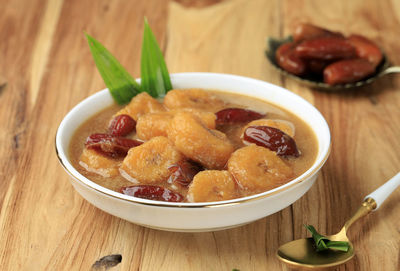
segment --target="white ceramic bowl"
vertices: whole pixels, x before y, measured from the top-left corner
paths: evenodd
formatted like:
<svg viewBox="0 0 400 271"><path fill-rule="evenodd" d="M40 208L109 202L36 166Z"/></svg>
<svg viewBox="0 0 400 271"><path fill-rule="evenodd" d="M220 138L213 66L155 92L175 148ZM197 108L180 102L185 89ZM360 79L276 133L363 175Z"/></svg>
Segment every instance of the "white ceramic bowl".
<svg viewBox="0 0 400 271"><path fill-rule="evenodd" d="M170 75L174 88L199 88L221 90L247 95L262 99L282 107L302 118L313 130L316 135L318 143L318 153L315 162L305 173L288 183L267 192L233 200L205 203L174 203L155 201L131 197L105 188L93 182L81 174L72 166L68 153L68 147L75 129L87 119L106 107L114 103L107 89L101 91L85 99L71 110L62 121L56 134L56 149L60 162L71 177L71 182L77 191L89 202L104 211L133 223L153 228L172 231L209 231L230 228L251 222L279 211L293 203L306 193L315 181L318 173L328 157L330 149L330 134L328 125L318 110L305 100L289 91L278 86L258 80L233 75L209 73L183 73Z"/></svg>

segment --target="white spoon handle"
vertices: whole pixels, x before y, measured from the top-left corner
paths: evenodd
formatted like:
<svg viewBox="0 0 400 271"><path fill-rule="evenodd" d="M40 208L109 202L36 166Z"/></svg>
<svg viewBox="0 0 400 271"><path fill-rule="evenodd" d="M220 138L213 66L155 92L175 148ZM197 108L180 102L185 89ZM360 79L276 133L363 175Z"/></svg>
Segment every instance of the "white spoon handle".
<svg viewBox="0 0 400 271"><path fill-rule="evenodd" d="M376 208L373 210L377 210L390 194L399 186L400 186L400 172L393 177L373 192L366 196L365 199L370 198L374 199L376 203Z"/></svg>

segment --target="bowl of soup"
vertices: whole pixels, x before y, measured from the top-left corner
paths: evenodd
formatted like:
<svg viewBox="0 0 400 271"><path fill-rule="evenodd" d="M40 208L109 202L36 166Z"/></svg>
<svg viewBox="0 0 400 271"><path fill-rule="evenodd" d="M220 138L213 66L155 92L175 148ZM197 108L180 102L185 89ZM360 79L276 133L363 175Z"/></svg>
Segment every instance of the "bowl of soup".
<svg viewBox="0 0 400 271"><path fill-rule="evenodd" d="M284 88L262 81L235 75L208 73L181 73L171 75L173 87L162 99L156 99L144 92L135 96L129 104L122 106L116 104L107 89L98 92L79 103L63 118L56 135L56 151L60 162L70 177L72 185L81 196L101 210L136 224L152 228L173 231L209 231L225 229L249 223L277 212L289 206L305 194L316 180L318 173L328 157L330 150L330 133L328 125L319 111L304 99Z"/></svg>

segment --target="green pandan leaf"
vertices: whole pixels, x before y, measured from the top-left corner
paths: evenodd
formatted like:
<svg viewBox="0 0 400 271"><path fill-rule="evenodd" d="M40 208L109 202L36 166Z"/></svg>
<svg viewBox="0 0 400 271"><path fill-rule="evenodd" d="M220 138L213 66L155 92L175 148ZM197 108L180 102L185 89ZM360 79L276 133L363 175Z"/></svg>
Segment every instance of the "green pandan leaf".
<svg viewBox="0 0 400 271"><path fill-rule="evenodd" d="M141 87L110 52L99 42L92 37L90 35L86 34L90 49L94 59L96 65L103 79L111 94L115 101L119 104L123 104L127 103L136 95L141 91Z"/></svg>
<svg viewBox="0 0 400 271"><path fill-rule="evenodd" d="M307 230L311 233L313 238L315 242L316 248L317 251L321 251L329 249L338 250L346 252L349 250L349 243L344 241L332 241L330 240L326 237L318 233L315 228L311 225L304 225Z"/></svg>
<svg viewBox="0 0 400 271"><path fill-rule="evenodd" d="M168 91L172 89L172 85L166 64L161 51L159 47L155 37L150 28L146 19L145 18L144 27L142 48L141 61L141 84L142 90L148 92L151 96L156 97L161 97L165 95Z"/></svg>

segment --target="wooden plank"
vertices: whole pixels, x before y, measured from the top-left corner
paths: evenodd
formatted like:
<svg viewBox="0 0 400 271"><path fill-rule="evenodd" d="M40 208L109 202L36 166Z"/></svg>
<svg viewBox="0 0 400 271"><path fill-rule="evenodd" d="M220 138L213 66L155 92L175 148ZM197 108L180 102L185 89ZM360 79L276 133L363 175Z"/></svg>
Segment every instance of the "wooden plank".
<svg viewBox="0 0 400 271"><path fill-rule="evenodd" d="M52 38L59 19L61 8L63 4L63 0L56 0L47 2L43 17L37 38L35 40L34 48L32 54L31 65L30 70L31 74L30 79L30 104L33 105L36 103L36 99L39 91L39 87L45 71L46 67L48 61L49 53L52 43Z"/></svg>
<svg viewBox="0 0 400 271"><path fill-rule="evenodd" d="M2 14L0 21L0 52L1 56L0 73L7 81L7 86L2 89L0 93L2 104L0 108L0 117L2 125L0 140L0 211L0 252L0 267L4 270L20 269L24 257L18 260L11 260L16 259L13 253L16 244L21 245L19 249L22 255L27 252L30 244L25 241L28 236L29 229L19 226L14 227L13 213L21 210L16 194L20 194L24 187L16 183L23 183L25 179L23 167L20 163L26 149L26 137L29 124L31 120L29 104L29 71L29 60L33 51L33 45L30 41L35 40L38 34L38 30L36 26L40 22L40 18L43 14L45 3L41 1L5 1L1 2ZM22 178L17 176L17 172L21 173ZM30 213L28 207L25 215Z"/></svg>
<svg viewBox="0 0 400 271"><path fill-rule="evenodd" d="M26 4L25 1L14 0L16 1L2 1L1 6L3 11L0 20L0 52L1 59L0 70L0 94L2 105L0 108L0 117L2 125L0 132L0 206L3 207L3 200L9 186L14 178L18 162L23 150L26 127L29 121L28 102L29 93L27 89L29 85L27 76L29 69L26 64L29 60L33 49L32 43L27 42L36 38L38 31L35 25L39 22L38 18L42 15L43 3L40 1L30 1ZM28 14L26 10L32 10Z"/></svg>

